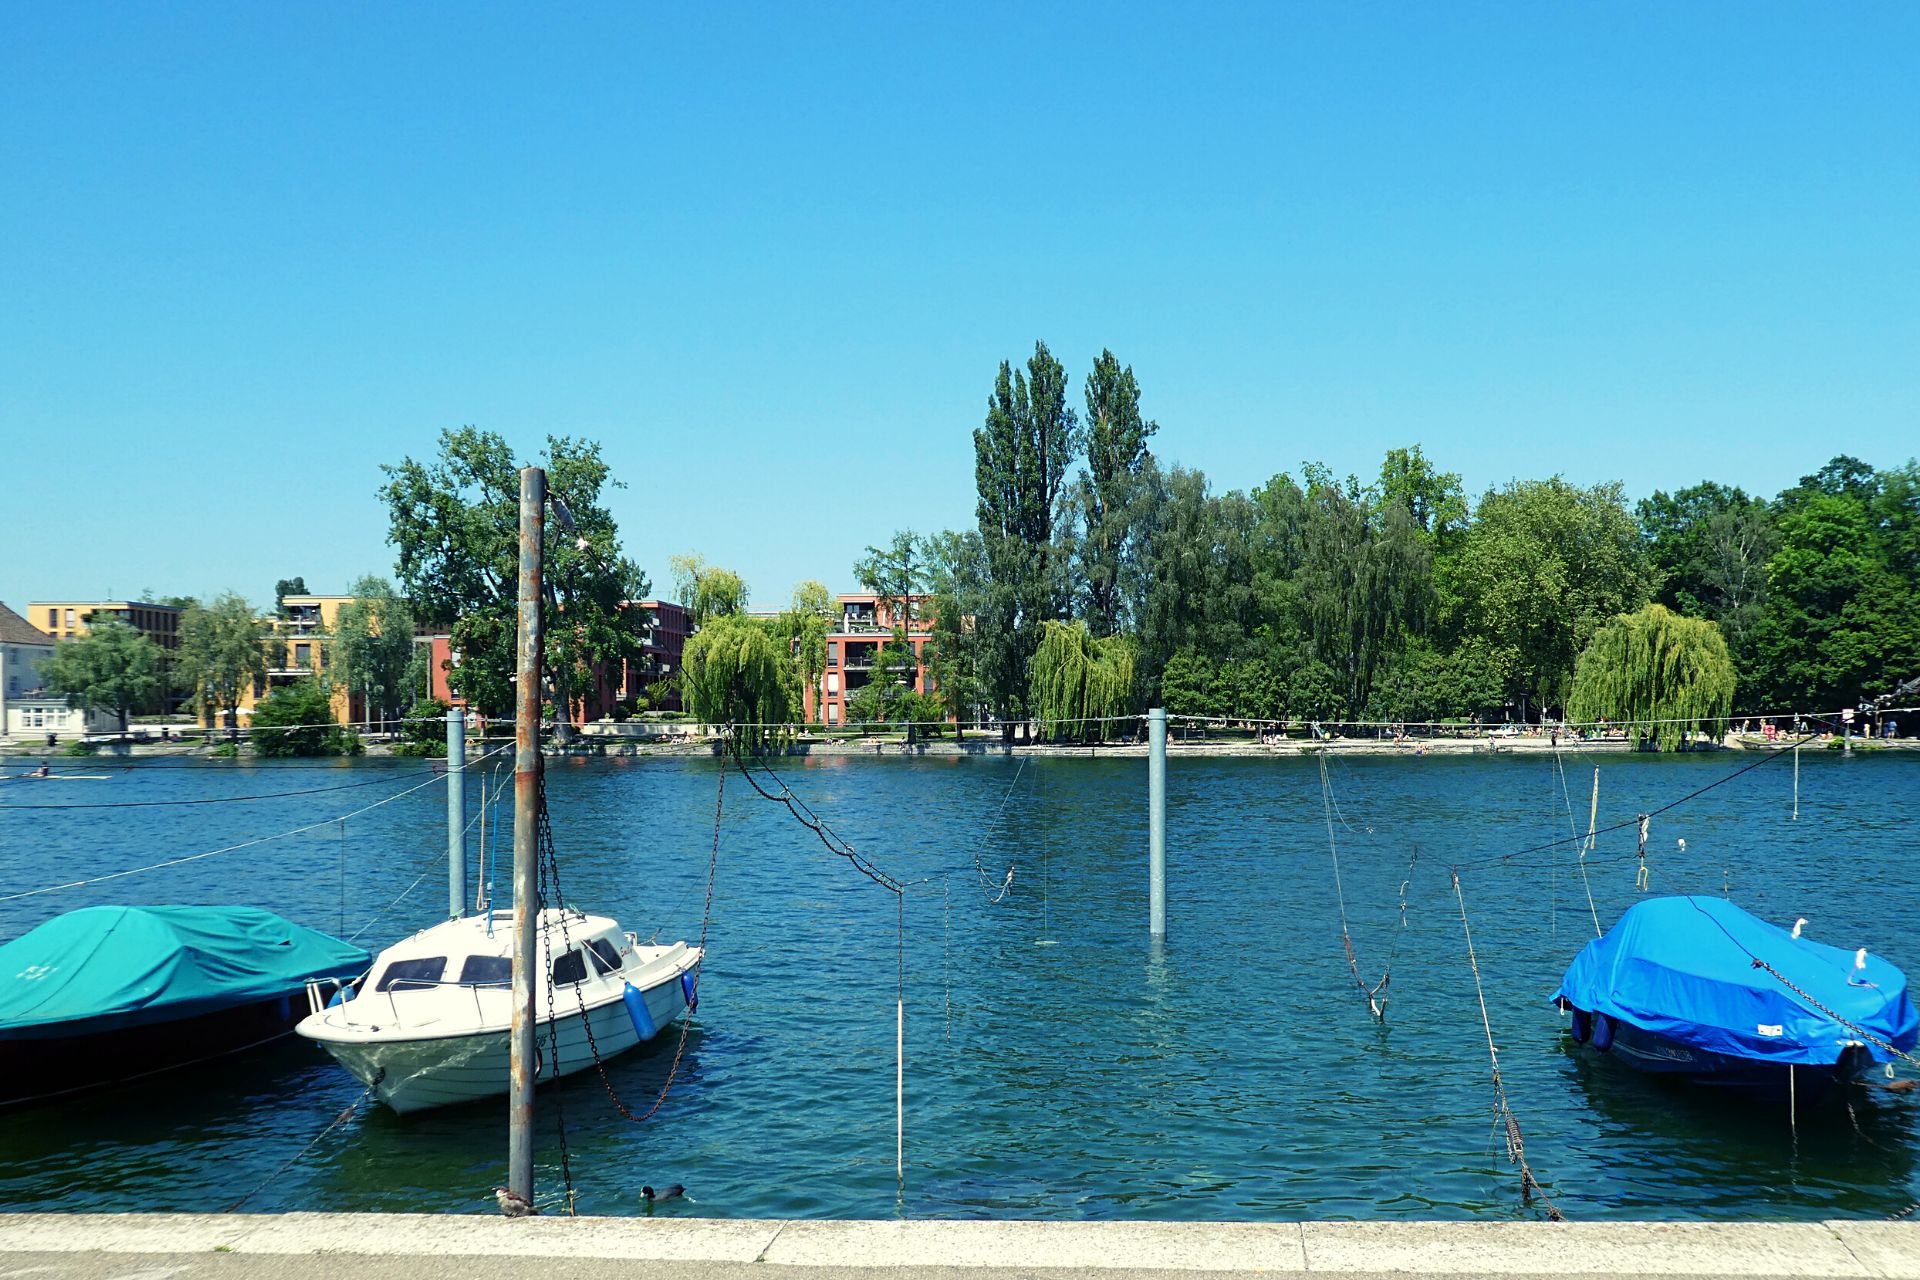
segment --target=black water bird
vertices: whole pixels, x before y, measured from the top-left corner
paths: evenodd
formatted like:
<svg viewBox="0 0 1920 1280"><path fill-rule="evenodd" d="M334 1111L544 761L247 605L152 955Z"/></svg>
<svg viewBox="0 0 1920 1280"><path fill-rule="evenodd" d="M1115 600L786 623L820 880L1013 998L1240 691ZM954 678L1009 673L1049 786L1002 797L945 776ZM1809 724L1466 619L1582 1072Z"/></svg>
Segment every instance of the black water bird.
<svg viewBox="0 0 1920 1280"><path fill-rule="evenodd" d="M642 1187L642 1194L644 1201L650 1205L659 1201L665 1201L681 1197L686 1193L683 1184L673 1183L657 1193L654 1187L648 1185Z"/></svg>

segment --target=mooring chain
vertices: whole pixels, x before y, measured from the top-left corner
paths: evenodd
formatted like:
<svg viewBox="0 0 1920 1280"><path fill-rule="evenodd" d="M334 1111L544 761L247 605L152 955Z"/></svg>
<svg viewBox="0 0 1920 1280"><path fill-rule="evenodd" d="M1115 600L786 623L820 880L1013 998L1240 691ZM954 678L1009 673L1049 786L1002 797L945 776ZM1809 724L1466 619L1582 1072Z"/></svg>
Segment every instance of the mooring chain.
<svg viewBox="0 0 1920 1280"><path fill-rule="evenodd" d="M598 1048L581 985L575 986L581 1021L599 1077L610 1100L624 1120L634 1123L642 1123L657 1114L667 1099L681 1068L691 1029L690 1015L698 1000L698 990L706 952L721 836L726 770L724 766L719 770L713 836L699 948L701 957L695 968L687 1014L681 1021L675 1051L665 1080L651 1106L643 1113L636 1115L625 1102L612 1082L603 1056ZM543 862L550 866L558 896L558 865L545 812L543 790L541 818ZM562 936L568 950L572 949L564 910L561 917Z"/></svg>
<svg viewBox="0 0 1920 1280"><path fill-rule="evenodd" d="M1815 1009L1855 1034L1911 1065L1920 1067L1920 1058L1900 1049L1875 1034L1864 1029L1831 1009L1794 983L1769 964L1757 957L1752 957L1752 967L1764 970Z"/></svg>
<svg viewBox="0 0 1920 1280"><path fill-rule="evenodd" d="M539 780L537 819L540 847L537 868L536 922L538 909L548 902L547 890L551 879L552 898L557 903L564 933L566 910L561 896L556 865L552 863L552 846L547 813L544 772L542 767ZM559 1021L551 947L551 933L542 927L543 961L546 975L549 1049L552 1077L557 1082L561 1074L561 1060L559 1044ZM567 1212L574 1214L576 1193L572 1177L563 1106L558 1090L553 1093ZM537 1063L533 1074L537 1083L539 1072Z"/></svg>

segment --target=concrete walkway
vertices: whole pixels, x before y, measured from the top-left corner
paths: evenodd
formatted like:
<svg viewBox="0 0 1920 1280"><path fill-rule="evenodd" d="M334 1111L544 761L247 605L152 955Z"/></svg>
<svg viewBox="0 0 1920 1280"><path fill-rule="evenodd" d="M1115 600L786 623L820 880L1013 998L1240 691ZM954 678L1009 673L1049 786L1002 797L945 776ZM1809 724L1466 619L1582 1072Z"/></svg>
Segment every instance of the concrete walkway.
<svg viewBox="0 0 1920 1280"><path fill-rule="evenodd" d="M322 1277L458 1275L464 1280L517 1280L553 1274L560 1259L569 1280L635 1274L682 1280L984 1280L1005 1276L1186 1277L1199 1273L1339 1272L1346 1276L1403 1275L1533 1277L1616 1276L1839 1277L1920 1280L1920 1222L1844 1221L1821 1223L1172 1223L1020 1221L778 1221L677 1218L503 1218L489 1215L297 1214L277 1215L0 1215L0 1280L32 1275L52 1280L144 1280L204 1276L238 1280L318 1280Z"/></svg>

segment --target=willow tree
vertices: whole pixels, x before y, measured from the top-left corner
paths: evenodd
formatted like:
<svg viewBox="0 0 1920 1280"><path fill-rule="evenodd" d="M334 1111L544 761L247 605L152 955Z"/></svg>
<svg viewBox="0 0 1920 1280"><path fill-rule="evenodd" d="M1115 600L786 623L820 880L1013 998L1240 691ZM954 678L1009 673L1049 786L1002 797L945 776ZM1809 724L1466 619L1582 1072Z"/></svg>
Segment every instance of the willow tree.
<svg viewBox="0 0 1920 1280"><path fill-rule="evenodd" d="M1688 732L1696 728L1718 737L1731 708L1737 678L1728 648L1717 624L1676 614L1659 604L1651 604L1632 614L1617 617L1600 629L1576 663L1569 712L1578 721L1605 720L1623 725L1636 747L1650 739L1661 752L1683 748Z"/></svg>
<svg viewBox="0 0 1920 1280"><path fill-rule="evenodd" d="M1135 652L1132 642L1124 637L1092 638L1084 624L1047 620L1033 660L1029 704L1042 736L1055 740L1074 738L1096 742L1105 736L1109 720L1127 714L1133 703Z"/></svg>
<svg viewBox="0 0 1920 1280"><path fill-rule="evenodd" d="M783 652L764 625L736 614L724 614L705 625L686 645L681 673L682 689L689 711L704 724L733 727L743 747L752 751L783 738L794 717L791 656Z"/></svg>

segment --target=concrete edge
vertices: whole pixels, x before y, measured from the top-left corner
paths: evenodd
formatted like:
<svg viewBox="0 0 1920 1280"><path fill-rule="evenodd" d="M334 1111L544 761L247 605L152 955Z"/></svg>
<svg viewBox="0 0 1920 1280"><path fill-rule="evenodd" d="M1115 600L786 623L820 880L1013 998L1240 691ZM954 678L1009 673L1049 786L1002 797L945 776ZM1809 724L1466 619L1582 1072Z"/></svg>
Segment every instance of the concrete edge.
<svg viewBox="0 0 1920 1280"><path fill-rule="evenodd" d="M0 1214L0 1253L201 1254L601 1258L637 1262L726 1262L798 1267L914 1267L1297 1273L1312 1271L1498 1276L1793 1276L1920 1280L1920 1221L1663 1223L1419 1222L1173 1222L1012 1220L810 1221L683 1218L535 1218L512 1220L487 1214L289 1214L268 1215L78 1214Z"/></svg>

